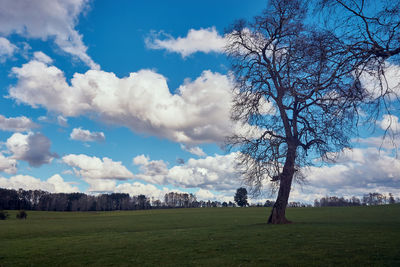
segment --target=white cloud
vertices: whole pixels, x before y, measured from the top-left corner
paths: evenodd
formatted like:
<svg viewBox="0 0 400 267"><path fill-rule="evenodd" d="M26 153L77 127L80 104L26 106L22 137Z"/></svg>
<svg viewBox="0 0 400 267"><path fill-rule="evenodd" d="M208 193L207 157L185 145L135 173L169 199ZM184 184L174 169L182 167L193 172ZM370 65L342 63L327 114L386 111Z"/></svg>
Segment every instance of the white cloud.
<svg viewBox="0 0 400 267"><path fill-rule="evenodd" d="M233 96L232 92L233 82L228 76L206 70L194 81L187 80L177 89L175 94L171 94L165 77L150 70L141 70L123 78L117 78L115 74L102 71L90 70L83 74L75 73L71 81L71 86L67 83L63 72L57 68L36 60L33 60L19 68L13 68L12 71L18 79L18 83L10 88L9 96L18 102L27 104L35 108L41 106L53 112L60 113L64 116L92 115L107 123L126 126L135 132L150 134L182 143L191 144L216 142L221 143L233 130L241 127L234 126L230 119L230 110Z"/></svg>
<svg viewBox="0 0 400 267"><path fill-rule="evenodd" d="M65 117L61 115L55 116L54 117L54 113L52 116L41 116L36 119L39 121L45 123L49 123L53 124L55 123L62 127L68 127L68 119Z"/></svg>
<svg viewBox="0 0 400 267"><path fill-rule="evenodd" d="M68 127L68 122L67 118L64 117L60 115L58 116L57 117L57 121L58 125L62 126L63 127Z"/></svg>
<svg viewBox="0 0 400 267"><path fill-rule="evenodd" d="M4 62L5 60L13 55L18 48L16 46L9 42L9 40L3 37L0 37L0 62Z"/></svg>
<svg viewBox="0 0 400 267"><path fill-rule="evenodd" d="M105 136L103 132L91 132L88 130L87 130L80 128L74 128L70 135L70 137L71 139L85 142L91 142L96 141L98 142L103 141L105 140Z"/></svg>
<svg viewBox="0 0 400 267"><path fill-rule="evenodd" d="M71 169L66 170L62 171L62 174L71 175L75 174L74 173Z"/></svg>
<svg viewBox="0 0 400 267"><path fill-rule="evenodd" d="M354 195L359 196L369 192L400 193L400 160L384 150L374 147L369 148L356 148L352 150L347 149L340 153L335 164L324 165L319 167L314 166L303 170L308 182L304 185L294 184L290 199L290 201L299 201L312 203L315 198L320 198L326 195L335 195L349 197ZM154 161L158 164L151 165L152 161L148 157L140 156L136 158L135 163L140 166L145 166L139 175L142 180L157 184L171 185L182 188L198 188L197 196L201 199L226 199L226 201L232 201L231 197L236 189L243 185L237 170L235 160L237 152L226 155L209 156L203 159L190 159L187 163L167 169L166 163L159 161ZM151 171L152 166L163 167L161 171ZM266 186L263 191L268 195L269 190Z"/></svg>
<svg viewBox="0 0 400 267"><path fill-rule="evenodd" d="M153 197L156 199L162 200L163 202L165 194L171 191L172 191L176 192L180 190L171 190L165 187L161 189L152 184L145 184L137 182L132 182L134 183L125 183L117 185L115 189L115 192L122 193L127 193L132 196L136 196L142 194L146 196L147 197Z"/></svg>
<svg viewBox="0 0 400 267"><path fill-rule="evenodd" d="M83 178L87 181L91 179L101 179L120 180L124 180L129 178L133 178L133 174L120 162L116 162L109 158L105 157L101 159L96 157L92 157L82 154L78 155L70 154L62 157L62 161L68 165L74 168L75 173Z"/></svg>
<svg viewBox="0 0 400 267"><path fill-rule="evenodd" d="M400 197L400 160L392 153L393 145L390 145L380 137L370 137L372 138L357 140L362 143L366 143L374 147L346 149L339 153L335 163L327 164L320 166L313 166L303 169L303 173L307 179L307 183L302 185L296 184L293 185L290 197L290 201L296 201L313 203L314 199L319 199L326 196L336 196L348 198L355 196L360 197L370 192L377 192L386 194L391 193Z"/></svg>
<svg viewBox="0 0 400 267"><path fill-rule="evenodd" d="M78 21L79 16L88 6L89 0L43 0L39 1L19 0L7 1L9 0L0 0L0 33L4 35L18 34L24 37L46 40L50 39L54 39L55 44L62 50L78 58L93 69L99 69L99 66L87 55L87 49L82 40L82 35L78 33L75 27Z"/></svg>
<svg viewBox="0 0 400 267"><path fill-rule="evenodd" d="M379 123L379 126L384 130L388 130L394 133L400 133L400 126L399 119L397 116L393 115L385 114L382 119Z"/></svg>
<svg viewBox="0 0 400 267"><path fill-rule="evenodd" d="M75 186L73 186L69 183L64 181L64 180L60 175L56 174L51 177L46 181L43 181L37 178L27 175L19 175L13 176L9 178L0 177L0 188L14 189L17 190L21 188L27 190L42 190L47 191L53 193L66 193L79 192L79 189Z"/></svg>
<svg viewBox="0 0 400 267"><path fill-rule="evenodd" d="M43 122L49 122L49 118L46 116L40 116L39 118L38 116L38 121Z"/></svg>
<svg viewBox="0 0 400 267"><path fill-rule="evenodd" d="M145 181L156 184L170 184L178 187L187 188L200 188L210 190L227 190L236 189L240 184L239 176L235 167L236 167L234 160L236 156L236 152L226 155L216 155L213 157L209 156L203 159L189 159L185 164L175 166L169 169L168 170L167 165L163 160L151 161L149 158L142 155L135 157L133 163L139 166L140 172L136 177Z"/></svg>
<svg viewBox="0 0 400 267"><path fill-rule="evenodd" d="M391 187L400 189L400 160L392 156L384 150L379 150L379 148L372 147L368 148L355 148L351 150L345 149L339 156L335 164L330 166L315 167L311 167L305 173L308 180L311 186L332 191L352 188L356 190L361 189L366 193L374 190L375 187Z"/></svg>
<svg viewBox="0 0 400 267"><path fill-rule="evenodd" d="M24 116L7 118L5 116L1 115L0 116L0 130L6 131L21 132L25 132L38 127L38 125L33 122L32 121L32 120Z"/></svg>
<svg viewBox="0 0 400 267"><path fill-rule="evenodd" d="M200 147L196 146L188 146L181 144L181 149L190 153L197 156L201 157L205 157L206 155L206 154Z"/></svg>
<svg viewBox="0 0 400 267"><path fill-rule="evenodd" d="M95 193L110 193L115 192L116 188L116 181L112 179L102 179L104 178L99 179L87 178L82 179L87 183L89 184L89 187L88 192Z"/></svg>
<svg viewBox="0 0 400 267"><path fill-rule="evenodd" d="M211 192L209 190L199 189L195 194L198 200L210 200L215 199L215 195Z"/></svg>
<svg viewBox="0 0 400 267"><path fill-rule="evenodd" d="M219 155L211 156L201 159L190 159L183 165L175 166L170 169L168 173L168 182L176 186L188 188L195 188L196 187L209 190L226 190L235 189L239 187L241 183L240 177L237 171L235 160L238 152L233 152L227 155Z"/></svg>
<svg viewBox="0 0 400 267"><path fill-rule="evenodd" d="M48 64L50 64L54 61L51 58L42 52L40 51L36 51L38 52L34 52L33 57L35 60Z"/></svg>
<svg viewBox="0 0 400 267"><path fill-rule="evenodd" d="M115 175L118 171L113 170L121 168L127 170L119 163L106 164L107 160L81 155L69 155L62 159L76 171L90 185L88 192L113 192L128 193L132 196L141 194L158 199L163 199L164 194L173 191L180 192L180 190L156 186L155 184L171 185L177 188L197 188L195 194L199 200L209 200L231 201L235 190L242 185L235 168L235 152L227 155L217 155L201 159L190 159L186 164L168 169L166 163L160 160L152 162L147 156L141 155L134 158L133 163L139 166L140 172L135 177L154 184L145 184L138 182L117 184L116 179L128 178L134 176L129 172L125 175ZM304 172L309 182L305 185L301 186L294 184L289 201L298 201L312 203L314 199L330 195L345 196L343 197L360 196L369 192L392 193L400 196L400 160L388 153L377 148L358 148L351 150L344 150L339 156L336 164L326 165L319 167L310 167ZM20 177L8 180L0 178L0 186L13 184L12 188L40 189L50 191L60 191L63 187L59 177L54 177L46 183L31 179L27 176L17 176ZM265 201L265 199L256 199L251 202ZM104 174L105 169L114 175ZM49 187L49 182L53 183L53 187ZM57 190L54 184L60 185Z"/></svg>
<svg viewBox="0 0 400 267"><path fill-rule="evenodd" d="M168 175L168 169L167 165L164 161L160 160L150 161L149 157L144 155L140 155L133 158L133 164L139 166L140 172L140 173L136 175L136 177L143 180L151 183L160 184L165 184L166 178L167 173Z"/></svg>
<svg viewBox="0 0 400 267"><path fill-rule="evenodd" d="M385 95L386 99L393 100L397 100L397 98L400 94L400 66L386 62L386 64L383 69L384 76L376 77L376 75L372 75L366 71L363 72L360 78L361 83L363 86L370 94L372 98L376 98Z"/></svg>
<svg viewBox="0 0 400 267"><path fill-rule="evenodd" d="M170 52L175 52L181 54L182 57L185 57L197 52L211 53L210 52L222 53L226 44L226 41L224 37L219 35L215 27L203 29L196 30L192 29L189 30L186 37L182 37L174 38L172 36L161 33L157 34L153 34L145 40L146 46L151 49L165 49ZM167 37L163 39L158 39L160 36Z"/></svg>
<svg viewBox="0 0 400 267"><path fill-rule="evenodd" d="M84 179L90 186L87 192L94 193L126 193L132 196L145 195L145 196L163 201L166 193L172 192L176 192L181 193L182 191L178 189L170 189L166 187L161 188L156 186L152 184L146 184L138 182L126 183L128 182L122 183L117 185L115 180L103 179Z"/></svg>
<svg viewBox="0 0 400 267"><path fill-rule="evenodd" d="M51 142L48 138L40 133L35 133L29 132L28 134L14 133L11 137L7 139L6 146L9 151L12 155L11 157L18 160L22 160L28 162L30 166L38 167L44 164L50 163L58 155L50 152Z"/></svg>
<svg viewBox="0 0 400 267"><path fill-rule="evenodd" d="M70 186L72 185L64 181L63 176L62 178L59 174L55 174L47 180L47 183L52 184L54 187L54 192L62 192L66 193L79 192L79 191L78 187L74 186Z"/></svg>
<svg viewBox="0 0 400 267"><path fill-rule="evenodd" d="M0 172L3 172L11 174L15 174L17 171L17 161L14 159L9 157L5 157L1 152L0 155Z"/></svg>
<svg viewBox="0 0 400 267"><path fill-rule="evenodd" d="M152 184L145 184L138 182L126 183L128 182L122 183L117 185L116 180L106 179L85 179L83 180L89 184L89 188L87 191L90 193L126 193L131 196L144 195L147 197L158 199L163 201L165 194L172 191L177 192L181 191L177 189L172 190L165 187L160 188Z"/></svg>
<svg viewBox="0 0 400 267"><path fill-rule="evenodd" d="M400 138L397 137L399 136L394 136L394 138L388 137L384 138L381 136L377 136L379 137L373 137L354 139L353 141L379 148L383 148L388 150L392 150L396 148L400 147Z"/></svg>

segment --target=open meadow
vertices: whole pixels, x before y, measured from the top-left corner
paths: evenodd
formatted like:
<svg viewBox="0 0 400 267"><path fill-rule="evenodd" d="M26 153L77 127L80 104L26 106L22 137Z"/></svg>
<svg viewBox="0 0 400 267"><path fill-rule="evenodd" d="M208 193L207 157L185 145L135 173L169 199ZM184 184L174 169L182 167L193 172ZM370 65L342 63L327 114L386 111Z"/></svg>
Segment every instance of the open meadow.
<svg viewBox="0 0 400 267"><path fill-rule="evenodd" d="M369 207L291 208L287 210L288 218L296 223L288 225L266 225L269 208L205 208L106 212L52 212L28 211L28 220L19 220L15 218L16 211L9 211L10 219L0 222L0 266L78 266L82 265L97 266L158 266L272 266L276 265L307 266L313 265L326 266L400 266L400 204Z"/></svg>

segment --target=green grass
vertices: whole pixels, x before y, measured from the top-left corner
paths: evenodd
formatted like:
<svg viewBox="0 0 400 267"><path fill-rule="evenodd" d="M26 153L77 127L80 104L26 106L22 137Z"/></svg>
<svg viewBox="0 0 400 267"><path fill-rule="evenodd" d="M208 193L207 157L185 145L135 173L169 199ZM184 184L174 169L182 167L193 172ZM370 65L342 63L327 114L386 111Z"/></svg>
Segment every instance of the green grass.
<svg viewBox="0 0 400 267"><path fill-rule="evenodd" d="M0 222L0 266L108 266L112 265L121 266L282 266L400 266L400 204L375 207L322 208L292 208L287 211L288 218L296 223L289 225L266 225L269 208L236 208L186 209L136 211L104 212L39 212L29 211L27 220L15 220L16 211L9 211L10 219Z"/></svg>

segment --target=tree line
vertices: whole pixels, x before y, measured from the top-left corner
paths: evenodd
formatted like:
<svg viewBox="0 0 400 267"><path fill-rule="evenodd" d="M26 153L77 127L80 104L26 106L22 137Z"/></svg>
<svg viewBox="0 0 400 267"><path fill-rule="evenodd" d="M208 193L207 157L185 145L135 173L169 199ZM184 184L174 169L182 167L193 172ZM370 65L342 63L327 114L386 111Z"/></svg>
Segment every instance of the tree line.
<svg viewBox="0 0 400 267"><path fill-rule="evenodd" d="M21 189L17 190L0 188L0 210L30 210L53 211L100 211L123 210L146 209L150 208L150 199L144 195L140 195L132 197L128 194L118 193L94 195L87 195L83 193L51 193L40 190L25 190Z"/></svg>
<svg viewBox="0 0 400 267"><path fill-rule="evenodd" d="M362 198L359 198L355 196L348 198L341 197L335 196L326 196L319 199L315 199L313 206L316 207L330 207L337 206L335 207L356 206L370 206L391 204L400 203L400 198L395 199L392 193L390 193L387 195L375 192L371 193L364 194ZM299 202L288 202L288 207L312 207L312 205L310 204ZM266 200L266 201L262 206L267 207L274 207L275 202L270 200ZM262 205L258 205L256 206L260 206Z"/></svg>
<svg viewBox="0 0 400 267"><path fill-rule="evenodd" d="M236 194L235 197L237 204L232 202L206 201L198 201L194 194L171 192L165 194L164 201L148 197L144 195L131 196L126 193L116 193L95 195L87 195L83 193L51 193L40 190L25 190L21 189L17 190L0 188L0 210L28 210L51 211L100 211L157 209L170 208L198 208L227 207L246 206L256 206L273 207L276 202L268 200L263 204L255 204L249 205L247 201L247 194ZM369 193L364 195L361 199L354 196L348 199L342 197L332 196L323 197L314 201L314 207L343 206L364 206L400 203L400 198L395 199L391 192L387 195L379 193ZM288 207L310 207L313 205L299 202L289 202ZM246 205L238 205L243 203L244 201Z"/></svg>
<svg viewBox="0 0 400 267"><path fill-rule="evenodd" d="M210 207L235 207L235 204L231 202L207 201L198 201L194 194L171 192L164 195L164 202L148 197L144 195L132 196L126 193L117 193L94 195L87 195L83 193L51 193L40 190L25 190L21 189L17 190L0 188L0 210L28 210L51 211L102 211L125 210L137 210L169 208L187 208Z"/></svg>
<svg viewBox="0 0 400 267"><path fill-rule="evenodd" d="M320 199L315 199L314 204L315 207L340 206L366 206L390 204L400 203L400 198L395 199L392 193L390 193L387 195L375 192L373 193L364 194L361 199L354 196L348 199L342 197L332 196L327 196Z"/></svg>

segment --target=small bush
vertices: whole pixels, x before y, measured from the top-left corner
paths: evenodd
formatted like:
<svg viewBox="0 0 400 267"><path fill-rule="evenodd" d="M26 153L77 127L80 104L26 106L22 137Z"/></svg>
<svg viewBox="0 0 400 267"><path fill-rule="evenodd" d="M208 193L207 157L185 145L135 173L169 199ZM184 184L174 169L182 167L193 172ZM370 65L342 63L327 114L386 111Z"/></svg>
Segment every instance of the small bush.
<svg viewBox="0 0 400 267"><path fill-rule="evenodd" d="M8 212L6 211L0 211L0 220L6 220L9 216Z"/></svg>
<svg viewBox="0 0 400 267"><path fill-rule="evenodd" d="M24 211L22 210L18 212L16 216L17 219L26 219L27 217L27 213Z"/></svg>

